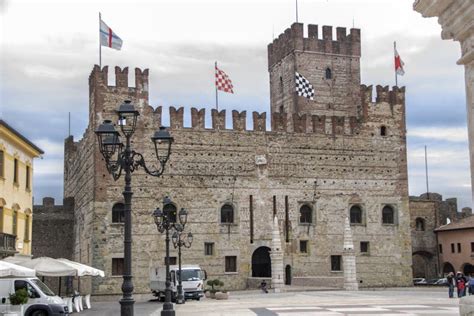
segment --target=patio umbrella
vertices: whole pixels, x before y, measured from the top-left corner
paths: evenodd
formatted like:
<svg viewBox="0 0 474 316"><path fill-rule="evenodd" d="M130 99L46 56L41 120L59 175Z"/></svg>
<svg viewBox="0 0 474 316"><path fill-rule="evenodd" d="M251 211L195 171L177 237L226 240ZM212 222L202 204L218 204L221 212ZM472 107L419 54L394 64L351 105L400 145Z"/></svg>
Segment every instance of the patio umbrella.
<svg viewBox="0 0 474 316"><path fill-rule="evenodd" d="M57 260L62 262L73 267L77 270L77 276L97 276L104 277L105 275L104 271L81 263L62 258L58 259Z"/></svg>
<svg viewBox="0 0 474 316"><path fill-rule="evenodd" d="M23 266L18 265L4 261L0 261L0 277L6 277L10 276L21 277L34 277L36 273L35 270L23 267Z"/></svg>

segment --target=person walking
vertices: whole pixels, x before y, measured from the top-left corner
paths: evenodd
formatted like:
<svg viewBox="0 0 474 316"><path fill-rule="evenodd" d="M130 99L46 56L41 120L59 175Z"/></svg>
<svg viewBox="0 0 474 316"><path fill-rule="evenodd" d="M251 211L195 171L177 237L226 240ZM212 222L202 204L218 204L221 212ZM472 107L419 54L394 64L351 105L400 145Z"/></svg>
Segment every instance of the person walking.
<svg viewBox="0 0 474 316"><path fill-rule="evenodd" d="M470 278L468 283L469 289L469 293L470 295L474 295L474 273L471 273Z"/></svg>
<svg viewBox="0 0 474 316"><path fill-rule="evenodd" d="M466 283L467 281L464 275L459 271L458 270L456 277L456 281L457 293L459 298L464 296L465 294Z"/></svg>
<svg viewBox="0 0 474 316"><path fill-rule="evenodd" d="M453 298L454 288L456 284L455 278L454 277L454 273L452 272L450 272L447 276L448 291L449 298Z"/></svg>
<svg viewBox="0 0 474 316"><path fill-rule="evenodd" d="M260 287L262 291L262 292L267 293L268 293L267 284L265 280L262 280L260 286Z"/></svg>

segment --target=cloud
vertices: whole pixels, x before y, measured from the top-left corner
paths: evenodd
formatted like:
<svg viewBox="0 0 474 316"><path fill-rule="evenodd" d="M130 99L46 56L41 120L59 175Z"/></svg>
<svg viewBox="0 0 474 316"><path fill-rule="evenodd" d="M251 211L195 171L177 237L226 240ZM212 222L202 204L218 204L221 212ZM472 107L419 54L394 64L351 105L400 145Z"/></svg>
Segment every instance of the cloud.
<svg viewBox="0 0 474 316"><path fill-rule="evenodd" d="M432 127L415 127L408 130L406 135L411 138L415 137L425 139L442 141L451 142L462 142L466 143L468 140L467 129L460 127L457 128L453 127L440 127L436 128Z"/></svg>

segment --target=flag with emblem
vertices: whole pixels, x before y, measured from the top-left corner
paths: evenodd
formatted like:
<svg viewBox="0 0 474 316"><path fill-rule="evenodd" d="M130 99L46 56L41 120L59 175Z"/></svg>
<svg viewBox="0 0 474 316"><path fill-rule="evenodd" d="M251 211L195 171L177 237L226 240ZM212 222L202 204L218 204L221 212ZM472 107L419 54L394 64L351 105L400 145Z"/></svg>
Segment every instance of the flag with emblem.
<svg viewBox="0 0 474 316"><path fill-rule="evenodd" d="M122 46L122 41L112 30L101 18L100 20L100 42L101 46L105 46L113 49L120 50Z"/></svg>
<svg viewBox="0 0 474 316"><path fill-rule="evenodd" d="M217 63L216 62L215 69L215 81L216 87L218 90L233 94L233 86L232 81L231 81L226 73L217 67Z"/></svg>
<svg viewBox="0 0 474 316"><path fill-rule="evenodd" d="M302 75L297 72L295 72L296 91L298 95L307 98L311 100L315 100L314 99L315 92L313 87L310 83L308 79L307 79Z"/></svg>

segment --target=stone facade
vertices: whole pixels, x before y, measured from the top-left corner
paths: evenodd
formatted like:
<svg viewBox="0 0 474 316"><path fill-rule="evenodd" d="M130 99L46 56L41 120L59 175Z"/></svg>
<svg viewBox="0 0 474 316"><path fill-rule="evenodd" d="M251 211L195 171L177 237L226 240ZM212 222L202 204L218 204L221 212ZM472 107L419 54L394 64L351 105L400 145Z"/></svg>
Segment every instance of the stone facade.
<svg viewBox="0 0 474 316"><path fill-rule="evenodd" d="M413 277L421 277L429 279L438 277L442 275L441 271L442 267L439 256L438 242L435 229L450 222L456 222L461 219L472 215L471 208L463 208L462 212L457 212L457 198L451 198L444 200L440 194L431 192L422 194L418 197L410 196L409 206L410 212L410 224L412 235L413 273Z"/></svg>
<svg viewBox="0 0 474 316"><path fill-rule="evenodd" d="M150 268L164 263L164 237L157 232L151 214L165 196L169 196L178 208L185 207L189 212L187 228L194 236L193 246L183 252L183 264L201 264L211 278L220 278L228 289L243 289L253 282L252 275L258 277L257 265L271 270L270 255L260 257L255 255L259 250L272 248L273 218L277 217L282 239L283 263L288 284L343 286L342 264L335 270L330 258L343 256L344 222L354 204L362 209L361 222L351 225L357 268L357 281L362 286L408 286L411 282L411 242L408 203L405 115L405 88L376 86L376 100L372 101L372 86L360 85L360 30L354 29L346 36L345 29L339 28L337 41L331 41L329 27L323 27L324 39L317 39L317 26L309 25L310 38L303 38L303 25L296 23L268 47L271 96L271 131L266 130L266 113L252 112L253 126L246 126L246 112L232 111L232 127L226 126L225 111L212 110L212 129L204 128L205 109L191 109L191 128L183 127L183 108L170 107L170 131L175 140L165 173L159 179L148 176L140 169L132 176L133 198L132 206L133 268L135 292L147 294ZM74 259L104 270L107 277L92 280L92 284L80 283L97 295L120 293L121 276L112 276L112 258L123 258L123 224L113 222L111 210L114 204L122 201L123 177L115 182L108 173L93 132L103 120L115 118L114 110L126 99L132 100L140 114L132 146L150 162L155 160L150 136L161 125L162 107L152 109L148 99L148 70L135 69L135 88L128 85L128 69L115 68L116 86L108 86L108 68L95 66L89 78L89 126L78 143L70 136L65 142L65 161L64 196L75 199L75 228ZM297 96L292 87L295 69L308 78L317 89L314 103ZM221 207L229 204L233 209L233 223L221 223ZM386 206L392 211L393 222L382 223L382 209ZM236 271L225 271L226 257L236 257ZM370 242L370 254L360 255L359 245L361 241ZM205 256L205 243L214 243L214 253ZM332 77L326 80L322 74L329 66ZM280 92L280 76L284 88Z"/></svg>
<svg viewBox="0 0 474 316"><path fill-rule="evenodd" d="M470 155L471 177L471 185L473 200L474 202L474 25L474 2L471 0L416 0L413 5L414 10L422 14L423 17L438 17L438 21L442 28L441 38L445 40L451 39L459 42L461 46L461 57L457 62L458 65L464 65L465 71L466 99L466 105L468 132Z"/></svg>

